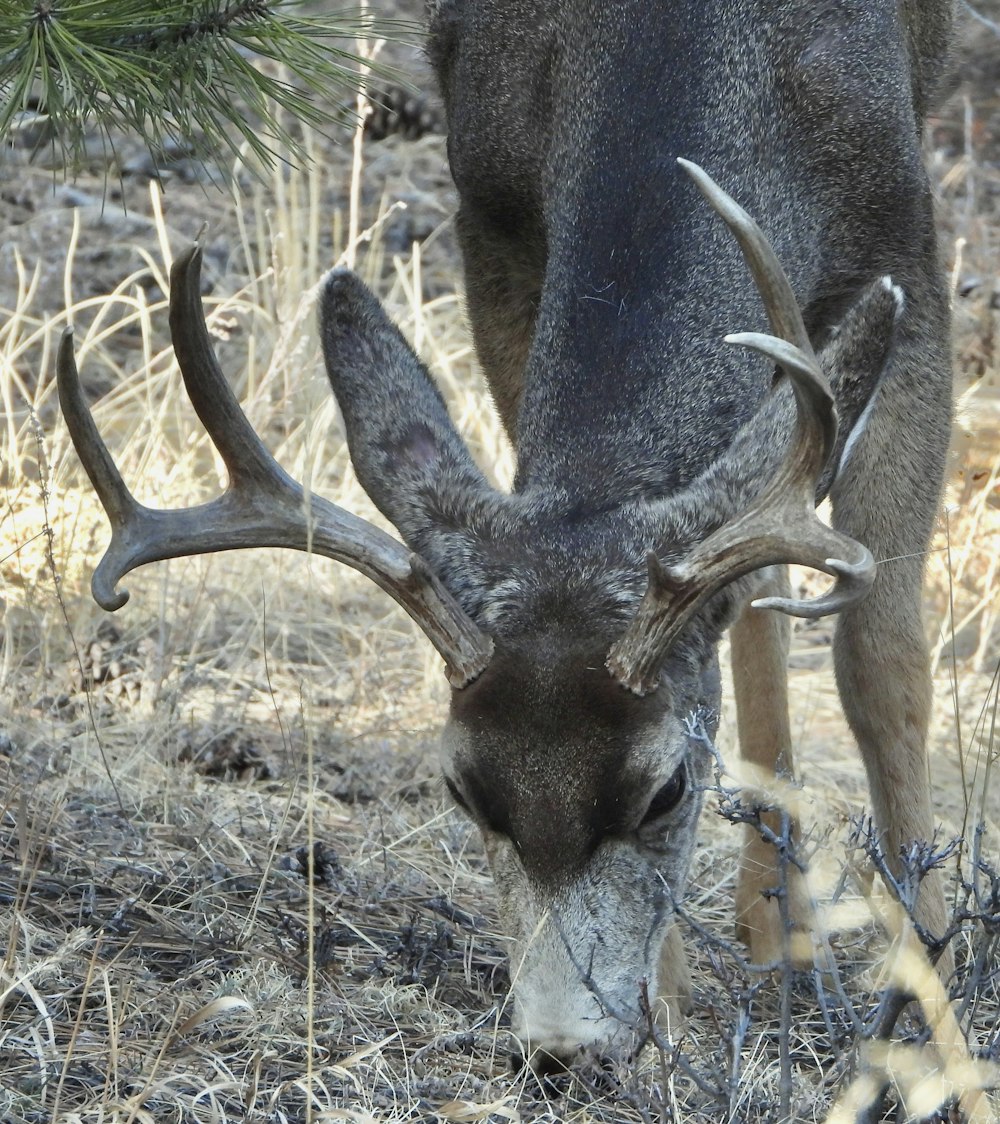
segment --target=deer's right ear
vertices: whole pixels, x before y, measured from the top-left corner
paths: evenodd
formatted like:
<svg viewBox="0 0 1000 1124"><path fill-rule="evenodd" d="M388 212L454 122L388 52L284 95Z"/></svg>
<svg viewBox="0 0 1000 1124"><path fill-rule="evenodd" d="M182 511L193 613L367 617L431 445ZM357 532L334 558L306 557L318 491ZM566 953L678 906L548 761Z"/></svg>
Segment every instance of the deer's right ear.
<svg viewBox="0 0 1000 1124"><path fill-rule="evenodd" d="M351 458L360 482L380 511L395 525L409 546L422 553L433 554L427 541L442 524L462 521L462 509L476 498L492 491L450 420L444 400L412 348L386 314L378 300L352 272L340 269L330 272L324 282L320 302L320 330L327 372L344 419Z"/></svg>

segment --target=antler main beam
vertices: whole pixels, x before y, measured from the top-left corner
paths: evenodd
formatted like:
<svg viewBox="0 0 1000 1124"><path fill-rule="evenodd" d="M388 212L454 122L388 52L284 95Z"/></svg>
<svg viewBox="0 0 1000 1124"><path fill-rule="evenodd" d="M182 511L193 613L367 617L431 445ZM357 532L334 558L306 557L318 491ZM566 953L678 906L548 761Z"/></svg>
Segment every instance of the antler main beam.
<svg viewBox="0 0 1000 1124"><path fill-rule="evenodd" d="M681 563L666 569L652 552L648 558L648 587L626 632L610 649L607 665L613 676L633 692L643 696L656 688L667 653L693 615L719 590L746 574L771 565L795 563L823 571L837 579L831 589L815 599L765 598L752 604L811 619L844 610L865 596L875 577L875 562L865 546L825 525L815 514L816 487L836 444L837 417L832 390L814 355L793 291L768 241L753 219L696 164L679 161L736 236L756 282L775 336L749 332L726 337L726 342L754 350L774 362L791 382L796 404L795 429L788 452L769 484L745 510L696 545Z"/></svg>
<svg viewBox="0 0 1000 1124"><path fill-rule="evenodd" d="M56 361L59 398L73 443L111 522L112 539L92 578L93 596L104 609L115 610L128 601L128 591L117 589L121 578L142 564L175 557L249 547L286 547L329 557L361 572L393 597L420 626L445 661L447 677L454 687L466 686L485 668L492 654L492 641L467 615L420 557L372 524L305 490L276 463L253 429L224 378L211 346L200 299L201 247L196 243L171 268L170 317L171 337L187 393L230 474L228 487L220 498L189 509L157 510L138 503L129 491L103 441L84 398L74 354L71 329L64 334Z"/></svg>

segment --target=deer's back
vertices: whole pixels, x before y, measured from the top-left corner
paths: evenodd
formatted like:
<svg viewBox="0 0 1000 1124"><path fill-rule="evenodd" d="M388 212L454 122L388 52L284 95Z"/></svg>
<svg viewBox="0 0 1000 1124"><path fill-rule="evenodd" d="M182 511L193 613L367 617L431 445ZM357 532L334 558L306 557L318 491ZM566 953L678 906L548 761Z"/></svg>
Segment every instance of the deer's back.
<svg viewBox="0 0 1000 1124"><path fill-rule="evenodd" d="M432 24L431 48L449 112L449 155L461 200L459 220L469 277L478 270L504 270L528 293L534 316L516 428L520 489L562 482L588 509L630 491L669 492L691 480L726 446L735 428L752 414L770 384L770 372L724 346L726 332L765 328L763 312L737 246L697 201L693 187L675 163L680 155L701 164L758 219L789 275L817 344L866 282L889 272L911 293L934 282L935 254L930 202L920 151L921 117L942 64L950 5L937 3L700 0L696 3L508 0L491 3L445 0Z"/></svg>

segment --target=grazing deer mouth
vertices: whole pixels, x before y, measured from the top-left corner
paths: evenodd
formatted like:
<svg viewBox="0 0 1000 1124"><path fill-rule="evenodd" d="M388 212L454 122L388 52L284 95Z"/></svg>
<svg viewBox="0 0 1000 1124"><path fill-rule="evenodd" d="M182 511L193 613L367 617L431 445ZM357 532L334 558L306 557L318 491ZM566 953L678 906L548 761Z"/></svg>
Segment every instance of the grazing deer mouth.
<svg viewBox="0 0 1000 1124"><path fill-rule="evenodd" d="M621 1066L633 1063L645 1048L651 1037L649 1032L636 1029L622 1035L618 1044L602 1043L591 1044L567 1042L533 1046L520 1044L508 1054L511 1072L517 1074L527 1068L541 1081L558 1083L559 1078L581 1068L586 1068L599 1088L604 1086L610 1091L617 1086L616 1072Z"/></svg>

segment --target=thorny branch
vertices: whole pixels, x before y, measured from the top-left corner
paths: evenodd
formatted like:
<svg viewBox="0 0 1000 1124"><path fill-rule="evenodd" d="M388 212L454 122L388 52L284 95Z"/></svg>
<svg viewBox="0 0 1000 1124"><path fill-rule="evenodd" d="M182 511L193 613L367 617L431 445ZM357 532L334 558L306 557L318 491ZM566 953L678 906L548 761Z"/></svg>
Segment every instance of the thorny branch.
<svg viewBox="0 0 1000 1124"><path fill-rule="evenodd" d="M898 1037L919 1047L929 1041L932 1031L920 1021L918 1012L901 1030L899 1017L916 996L894 985L874 996L850 986L827 932L813 932L816 960L810 972L796 971L790 961L788 940L781 962L761 967L750 964L741 947L696 921L679 901L674 903L675 914L691 933L729 1002L711 1006L721 1032L718 1065L693 1064L654 1027L651 1038L677 1077L689 1080L710 1102L711 1110L728 1119L744 1118L753 1099L753 1111L774 1119L791 1119L794 1111L791 1037L798 1006L820 1016L831 1054L830 1072L842 1082L852 1079L861 1044ZM936 963L946 948L955 945L959 967L952 988L956 1016L966 1036L1000 991L1000 869L984 855L985 829L977 827L966 853L960 841L919 841L905 850L891 867L871 818L859 818L852 826L847 847L863 855L884 881L889 894L902 908L931 963ZM806 869L800 841L791 830L791 816L782 815L778 832L763 822L763 813L775 810L771 804L750 801L739 787L727 781L724 763L707 732L703 715L690 716L687 734L710 754L715 764L715 783L707 789L717 797L719 814L732 823L748 824L777 849L780 885L774 891L788 939L793 931L785 894L790 868ZM944 865L960 865L955 903L945 932L933 934L914 917L921 882L930 872ZM779 1048L780 1077L771 1102L759 1104L761 1089L741 1088L744 1055L752 1056L756 1035L767 1034L760 1024L769 1017L775 1021ZM891 1085L887 1076L876 1081L876 1093L857 1116L857 1124L880 1120ZM972 1055L1000 1061L1000 1022ZM768 1000L775 990L767 984L775 971L781 973L776 1003ZM834 894L834 902L842 895L848 877L846 870Z"/></svg>

